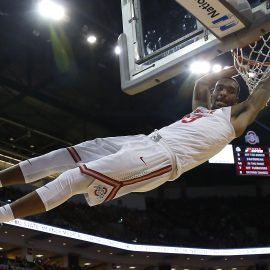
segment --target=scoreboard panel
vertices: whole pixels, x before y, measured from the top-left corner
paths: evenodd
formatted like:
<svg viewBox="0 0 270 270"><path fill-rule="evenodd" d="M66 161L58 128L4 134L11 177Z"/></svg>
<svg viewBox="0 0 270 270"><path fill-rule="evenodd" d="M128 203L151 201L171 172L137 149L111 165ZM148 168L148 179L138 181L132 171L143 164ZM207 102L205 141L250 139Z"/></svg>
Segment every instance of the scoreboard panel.
<svg viewBox="0 0 270 270"><path fill-rule="evenodd" d="M238 146L234 145L233 148L235 162L236 170L237 175L244 176L270 176L270 148L268 147L256 146Z"/></svg>

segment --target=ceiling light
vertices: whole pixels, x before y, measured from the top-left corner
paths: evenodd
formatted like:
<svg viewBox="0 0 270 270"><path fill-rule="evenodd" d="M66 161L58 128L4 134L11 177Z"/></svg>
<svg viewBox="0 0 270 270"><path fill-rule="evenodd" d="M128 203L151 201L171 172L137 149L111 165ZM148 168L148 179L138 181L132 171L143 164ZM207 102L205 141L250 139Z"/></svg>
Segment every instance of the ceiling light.
<svg viewBox="0 0 270 270"><path fill-rule="evenodd" d="M199 74L205 74L209 72L211 68L210 63L206 61L197 61L193 62L190 66L190 70L192 73Z"/></svg>
<svg viewBox="0 0 270 270"><path fill-rule="evenodd" d="M39 12L43 17L57 21L64 19L65 15L65 9L61 6L60 5L49 0L42 0L38 5L38 10Z"/></svg>
<svg viewBox="0 0 270 270"><path fill-rule="evenodd" d="M3 250L3 247L0 247L0 250Z"/></svg>
<svg viewBox="0 0 270 270"><path fill-rule="evenodd" d="M92 263L88 262L83 264L86 266L92 265L90 264Z"/></svg>
<svg viewBox="0 0 270 270"><path fill-rule="evenodd" d="M92 44L94 44L97 40L96 36L92 35L90 35L87 39L88 42Z"/></svg>
<svg viewBox="0 0 270 270"><path fill-rule="evenodd" d="M122 223L123 221L123 217L120 217L118 221L118 223Z"/></svg>
<svg viewBox="0 0 270 270"><path fill-rule="evenodd" d="M115 54L118 55L121 53L121 49L120 46L116 46L114 52L115 50Z"/></svg>
<svg viewBox="0 0 270 270"><path fill-rule="evenodd" d="M217 73L221 71L222 70L222 66L219 64L214 64L212 67L212 71L215 73Z"/></svg>
<svg viewBox="0 0 270 270"><path fill-rule="evenodd" d="M121 267L122 266L118 265L117 264L116 269L120 269Z"/></svg>
<svg viewBox="0 0 270 270"><path fill-rule="evenodd" d="M130 266L129 269L136 269L136 267L134 266Z"/></svg>
<svg viewBox="0 0 270 270"><path fill-rule="evenodd" d="M43 254L39 254L35 255L36 257L40 258L44 256Z"/></svg>

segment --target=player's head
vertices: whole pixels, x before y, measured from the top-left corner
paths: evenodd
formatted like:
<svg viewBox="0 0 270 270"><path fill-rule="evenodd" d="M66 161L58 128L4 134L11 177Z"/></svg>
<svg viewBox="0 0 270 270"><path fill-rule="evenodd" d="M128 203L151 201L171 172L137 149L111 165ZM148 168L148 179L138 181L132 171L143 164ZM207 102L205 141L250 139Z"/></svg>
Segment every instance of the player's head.
<svg viewBox="0 0 270 270"><path fill-rule="evenodd" d="M237 103L238 103L240 88L239 83L233 78L227 77L221 79L217 81L215 86L211 95L211 109L217 109L222 107L231 106Z"/></svg>

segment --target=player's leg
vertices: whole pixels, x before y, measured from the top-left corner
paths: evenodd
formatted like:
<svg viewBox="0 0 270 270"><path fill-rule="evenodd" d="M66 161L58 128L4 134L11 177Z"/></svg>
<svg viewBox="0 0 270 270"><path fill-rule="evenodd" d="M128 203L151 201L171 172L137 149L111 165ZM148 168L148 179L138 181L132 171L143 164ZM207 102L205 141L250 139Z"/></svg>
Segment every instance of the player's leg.
<svg viewBox="0 0 270 270"><path fill-rule="evenodd" d="M10 205L14 218L24 217L27 216L45 212L46 210L45 205L36 191L34 191L17 200L10 204Z"/></svg>
<svg viewBox="0 0 270 270"><path fill-rule="evenodd" d="M19 184L25 183L25 179L19 165L15 165L11 167L0 171L0 186L6 186L10 185Z"/></svg>
<svg viewBox="0 0 270 270"><path fill-rule="evenodd" d="M123 144L128 141L136 139L139 136L123 136L125 137L101 138L84 142L74 146L57 150L44 155L20 162L19 165L11 167L0 172L0 187L17 184L30 183L55 173L60 173L69 169L75 168L80 162L85 163L102 158L103 157L115 153L120 150Z"/></svg>
<svg viewBox="0 0 270 270"><path fill-rule="evenodd" d="M28 183L36 181L42 178L50 175L55 173L59 173L72 168L76 167L76 163L69 153L67 149L63 148L63 149L56 150L44 155L20 162L19 164L6 169L0 171L0 186L7 186L11 185Z"/></svg>
<svg viewBox="0 0 270 270"><path fill-rule="evenodd" d="M21 198L11 203L4 206L0 207L0 223L9 221L17 218L24 217L48 211L54 208L63 203L73 196L73 195L85 193L88 187L90 186L94 179L92 177L85 175L81 173L79 168L74 168L76 169L69 170L63 173L58 177L54 180L40 188Z"/></svg>

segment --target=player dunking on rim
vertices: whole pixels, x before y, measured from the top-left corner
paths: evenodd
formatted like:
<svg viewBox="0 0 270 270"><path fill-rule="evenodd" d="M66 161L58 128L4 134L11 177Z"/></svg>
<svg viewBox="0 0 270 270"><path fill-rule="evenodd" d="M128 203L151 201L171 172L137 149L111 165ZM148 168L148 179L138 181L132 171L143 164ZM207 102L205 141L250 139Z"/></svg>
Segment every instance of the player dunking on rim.
<svg viewBox="0 0 270 270"><path fill-rule="evenodd" d="M39 157L21 162L17 165L0 172L1 185L5 186L32 182L56 172L63 172L55 180L17 200L0 208L0 222L6 222L20 217L24 217L47 211L58 206L76 194L84 194L90 205L96 205L133 192L144 192L157 187L168 181L175 180L183 173L197 166L206 161L221 150L229 142L243 133L247 126L253 122L258 114L265 106L270 97L270 79L265 80L246 100L238 104L239 85L231 76L237 75L236 68L232 67L217 74L208 74L197 81L194 88L193 101L193 107L194 111L180 120L149 135L142 135L106 138L87 141L66 149L60 149Z"/></svg>

